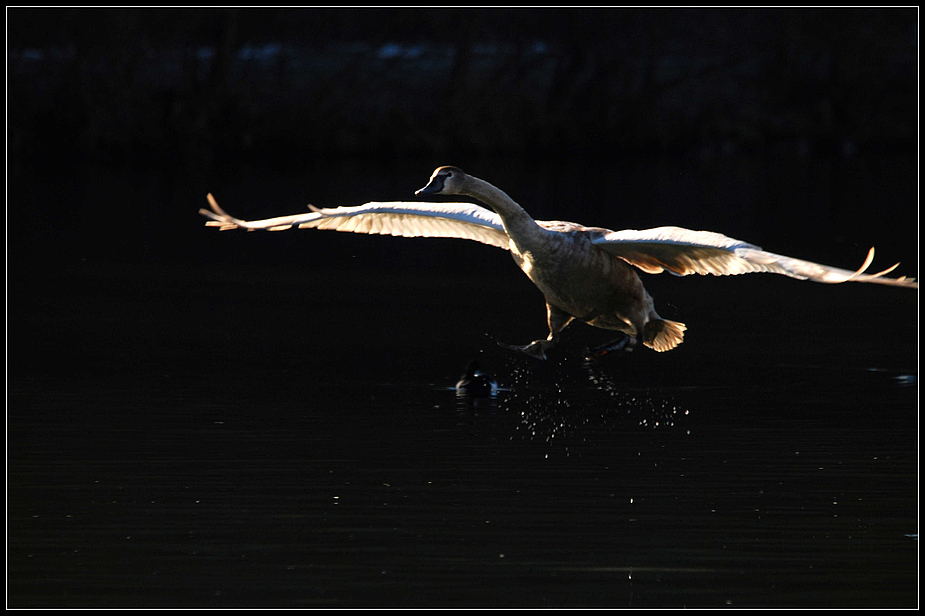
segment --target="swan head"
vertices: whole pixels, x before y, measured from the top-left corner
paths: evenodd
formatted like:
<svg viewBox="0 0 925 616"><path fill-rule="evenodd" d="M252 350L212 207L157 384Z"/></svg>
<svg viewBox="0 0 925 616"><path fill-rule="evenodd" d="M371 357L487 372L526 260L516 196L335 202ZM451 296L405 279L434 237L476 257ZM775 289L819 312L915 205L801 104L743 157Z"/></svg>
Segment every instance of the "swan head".
<svg viewBox="0 0 925 616"><path fill-rule="evenodd" d="M433 173L427 185L421 189L417 190L415 194L462 194L464 189L465 182L468 177L463 171L455 167L449 166L444 166L436 169Z"/></svg>

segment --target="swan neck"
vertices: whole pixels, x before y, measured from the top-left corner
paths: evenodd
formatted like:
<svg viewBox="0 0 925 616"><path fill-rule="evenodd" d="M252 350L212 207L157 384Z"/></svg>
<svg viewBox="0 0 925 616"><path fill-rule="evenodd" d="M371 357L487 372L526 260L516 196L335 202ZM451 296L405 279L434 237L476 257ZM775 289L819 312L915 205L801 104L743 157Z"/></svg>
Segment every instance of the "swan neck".
<svg viewBox="0 0 925 616"><path fill-rule="evenodd" d="M502 190L485 181L470 176L466 188L466 195L478 200L493 209L501 218L505 225L514 224L535 223L528 213Z"/></svg>

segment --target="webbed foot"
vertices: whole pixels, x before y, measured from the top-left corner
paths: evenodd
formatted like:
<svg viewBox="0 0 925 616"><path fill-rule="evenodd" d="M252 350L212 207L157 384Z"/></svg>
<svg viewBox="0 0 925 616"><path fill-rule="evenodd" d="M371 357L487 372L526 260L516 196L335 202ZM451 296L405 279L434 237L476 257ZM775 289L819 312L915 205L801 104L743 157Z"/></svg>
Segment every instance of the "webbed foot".
<svg viewBox="0 0 925 616"><path fill-rule="evenodd" d="M546 360L545 350L556 345L559 339L559 332L575 319L574 317L553 305L547 302L547 322L550 332L547 338L533 341L532 343L525 345L509 345L496 340L496 343L504 348L511 350L519 351L532 357L542 360Z"/></svg>
<svg viewBox="0 0 925 616"><path fill-rule="evenodd" d="M598 359L611 352L620 351L632 352L637 343L642 343L636 337L625 333L620 337L608 343L590 350L586 354L586 360Z"/></svg>
<svg viewBox="0 0 925 616"><path fill-rule="evenodd" d="M545 349L550 343L546 340L538 340L526 345L511 345L496 340L497 345L510 350L519 351L537 359L546 360Z"/></svg>

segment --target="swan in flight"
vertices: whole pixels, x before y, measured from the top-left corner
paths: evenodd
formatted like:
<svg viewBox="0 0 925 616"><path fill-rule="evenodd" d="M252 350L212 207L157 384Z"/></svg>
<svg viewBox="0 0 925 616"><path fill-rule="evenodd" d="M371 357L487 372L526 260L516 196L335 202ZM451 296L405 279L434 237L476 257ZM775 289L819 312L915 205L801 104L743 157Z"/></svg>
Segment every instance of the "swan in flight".
<svg viewBox="0 0 925 616"><path fill-rule="evenodd" d="M897 265L876 274L865 274L875 254L872 247L862 267L854 272L763 251L757 246L712 232L671 227L616 231L559 221L536 221L501 189L448 165L434 171L427 185L415 193L425 195L459 195L473 198L492 209L469 203L373 202L358 206L319 209L309 205L309 213L252 221L236 220L221 209L210 193L207 198L212 210L200 209L200 213L210 219L205 225L221 229L274 230L313 228L359 233L417 237L447 237L468 239L509 250L516 263L545 296L549 336L522 346L501 345L541 359L556 344L563 329L575 319L599 328L624 332L614 344L597 349L597 355L642 344L662 353L682 343L685 324L660 318L636 270L651 274L667 271L678 276L693 274L732 275L755 272L770 272L823 283L862 282L917 288L914 278L886 278Z"/></svg>

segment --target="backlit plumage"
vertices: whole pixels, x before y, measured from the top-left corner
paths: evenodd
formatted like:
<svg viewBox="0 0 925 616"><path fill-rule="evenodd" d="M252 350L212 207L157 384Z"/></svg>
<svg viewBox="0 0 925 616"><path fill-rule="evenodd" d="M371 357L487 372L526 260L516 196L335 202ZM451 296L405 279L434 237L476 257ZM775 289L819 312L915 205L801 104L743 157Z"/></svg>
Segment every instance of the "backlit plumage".
<svg viewBox="0 0 925 616"><path fill-rule="evenodd" d="M885 278L897 265L876 274L865 274L873 259L873 247L860 270L850 271L767 252L756 246L717 233L672 227L617 231L558 221L535 221L503 191L454 167L439 167L418 194L445 194L472 197L492 209L469 203L373 202L354 207L314 208L308 213L247 222L230 216L208 195L211 210L199 210L210 219L205 225L222 229L275 230L310 228L411 237L441 237L467 239L509 250L515 261L546 297L549 337L521 346L503 345L545 360L545 351L555 345L562 329L576 319L600 328L620 331L627 335L615 348L639 342L658 351L668 351L682 342L686 325L660 318L635 269L652 274L668 271L676 275L700 274L731 275L758 272L775 273L823 283L862 282L917 288L914 278Z"/></svg>

